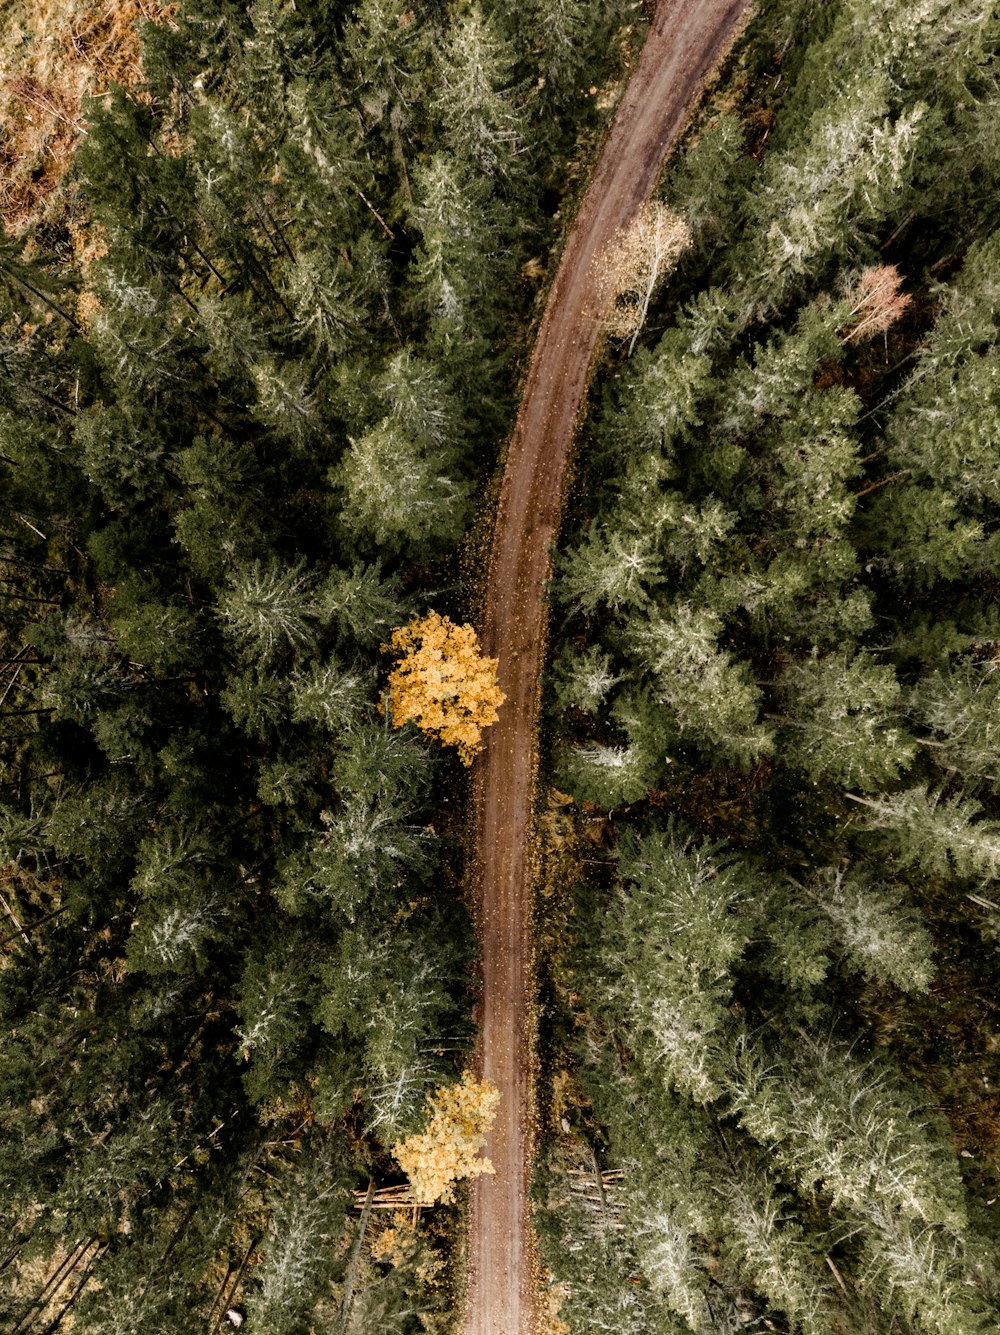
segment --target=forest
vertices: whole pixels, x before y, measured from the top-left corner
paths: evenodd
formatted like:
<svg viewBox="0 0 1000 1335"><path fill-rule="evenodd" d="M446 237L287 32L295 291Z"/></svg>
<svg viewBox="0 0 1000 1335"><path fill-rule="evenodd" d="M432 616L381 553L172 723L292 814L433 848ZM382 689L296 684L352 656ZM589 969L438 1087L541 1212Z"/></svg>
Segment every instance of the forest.
<svg viewBox="0 0 1000 1335"><path fill-rule="evenodd" d="M466 876L469 758L392 721L389 650L417 616L475 624L495 489L525 364L562 241L649 16L634 0L129 0L19 0L4 20L0 205L0 776L0 1331L8 1335L187 1335L192 1329L318 1335L457 1331L463 1302L463 1187L431 1208L369 1216L374 1190L406 1184L397 1147L461 1103L475 1042L476 948ZM663 175L656 204L684 227L671 274L613 311L584 412L553 572L539 791L539 1121L534 1199L547 1334L987 1335L1000 1327L1000 636L1000 20L986 0L761 0Z"/></svg>

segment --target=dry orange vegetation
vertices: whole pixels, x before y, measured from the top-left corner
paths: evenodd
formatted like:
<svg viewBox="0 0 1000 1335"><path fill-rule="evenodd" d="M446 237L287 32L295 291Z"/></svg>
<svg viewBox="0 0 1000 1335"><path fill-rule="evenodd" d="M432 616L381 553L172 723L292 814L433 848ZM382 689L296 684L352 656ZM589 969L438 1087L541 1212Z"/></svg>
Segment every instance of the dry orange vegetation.
<svg viewBox="0 0 1000 1335"><path fill-rule="evenodd" d="M545 1271L542 1276L543 1284L537 1297L533 1335L571 1335L571 1328L559 1315L562 1303L568 1295L568 1286L555 1281L550 1271Z"/></svg>
<svg viewBox="0 0 1000 1335"><path fill-rule="evenodd" d="M26 0L6 17L0 36L0 189L0 218L7 232L15 234L58 211L57 192L86 127L80 109L86 95L102 95L113 81L132 88L143 81L137 20L161 21L175 11L177 5L156 0Z"/></svg>
<svg viewBox="0 0 1000 1335"><path fill-rule="evenodd" d="M439 1284L445 1265L444 1259L437 1253L426 1249L420 1251L413 1216L409 1211L402 1210L395 1213L393 1226L382 1230L371 1243L370 1252L373 1260L389 1262L394 1268L409 1263L413 1265L415 1273L421 1283L433 1287Z"/></svg>
<svg viewBox="0 0 1000 1335"><path fill-rule="evenodd" d="M851 303L850 323L844 335L847 342L856 342L873 337L879 333L885 335L890 326L905 312L911 301L910 295L898 292L903 278L892 264L866 268L846 285L845 296Z"/></svg>
<svg viewBox="0 0 1000 1335"><path fill-rule="evenodd" d="M613 290L614 299L606 319L606 329L614 337L631 339L630 352L643 325L654 290L673 270L681 253L691 245L691 234L683 219L661 201L647 201L640 209L629 227L620 232L611 251L602 257L604 268L601 281Z"/></svg>
<svg viewBox="0 0 1000 1335"><path fill-rule="evenodd" d="M448 618L433 612L393 631L389 646L382 647L406 654L389 676L389 710L394 727L401 727L410 719L426 734L435 737L446 745L455 745L464 764L469 765L480 746L482 729L497 721L497 710L505 698L496 681L497 660L481 656L475 631L468 625L457 625Z"/></svg>
<svg viewBox="0 0 1000 1335"><path fill-rule="evenodd" d="M488 1081L478 1080L467 1071L459 1085L439 1088L427 1101L429 1120L427 1129L393 1145L392 1152L409 1179L414 1199L417 1203L428 1205L437 1201L448 1202L452 1197L452 1186L457 1180L493 1173L494 1169L489 1159L477 1155L485 1143L485 1132L491 1128L500 1096L499 1090Z"/></svg>

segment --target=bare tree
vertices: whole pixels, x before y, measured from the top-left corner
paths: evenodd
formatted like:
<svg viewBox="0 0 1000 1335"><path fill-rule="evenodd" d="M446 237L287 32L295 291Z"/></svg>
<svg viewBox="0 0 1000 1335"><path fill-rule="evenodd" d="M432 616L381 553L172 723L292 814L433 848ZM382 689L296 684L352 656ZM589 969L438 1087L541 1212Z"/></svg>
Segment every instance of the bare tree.
<svg viewBox="0 0 1000 1335"><path fill-rule="evenodd" d="M849 323L842 332L846 342L856 342L873 337L877 332L885 335L888 329L903 313L910 304L910 296L899 292L901 276L893 264L865 268L862 272L851 277L845 284L845 297L851 304Z"/></svg>
<svg viewBox="0 0 1000 1335"><path fill-rule="evenodd" d="M642 207L631 225L620 233L610 252L602 257L611 305L606 321L607 331L613 336L624 339L630 337L629 350L631 355L648 313L649 305L657 285L671 273L681 253L691 245L691 235L683 219L661 201L648 201Z"/></svg>

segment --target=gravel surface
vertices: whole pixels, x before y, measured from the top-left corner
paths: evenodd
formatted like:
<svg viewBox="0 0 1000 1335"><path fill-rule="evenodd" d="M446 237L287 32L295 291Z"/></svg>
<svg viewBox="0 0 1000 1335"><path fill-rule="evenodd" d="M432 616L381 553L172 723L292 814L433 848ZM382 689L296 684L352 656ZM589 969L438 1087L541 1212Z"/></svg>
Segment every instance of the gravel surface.
<svg viewBox="0 0 1000 1335"><path fill-rule="evenodd" d="M530 1335L536 1277L527 1201L528 1173L533 1144L532 1073L535 1031L530 926L531 911L533 814L538 701L546 634L545 583L550 574L550 552L559 524L567 457L600 337L605 294L602 259L651 193L663 165L708 77L732 43L749 8L748 0L660 0L562 255L524 382L522 403L508 453L493 538L482 639L484 652L499 659L499 681L507 697L476 766L474 790L475 878L483 980L479 1057L481 1073L500 1087L502 1099L486 1151L497 1172L473 1182L469 1240L468 1335Z"/></svg>

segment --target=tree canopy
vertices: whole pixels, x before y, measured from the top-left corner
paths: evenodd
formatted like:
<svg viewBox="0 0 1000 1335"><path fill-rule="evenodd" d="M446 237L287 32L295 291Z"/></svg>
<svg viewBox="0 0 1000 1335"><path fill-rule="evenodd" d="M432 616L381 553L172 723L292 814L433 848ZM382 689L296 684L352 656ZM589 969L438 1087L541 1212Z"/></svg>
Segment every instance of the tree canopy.
<svg viewBox="0 0 1000 1335"><path fill-rule="evenodd" d="M437 738L443 745L454 745L464 765L470 765L481 744L482 729L494 723L505 696L496 683L497 660L480 655L476 633L470 625L457 625L433 611L393 631L388 648L404 655L389 675L386 707L394 727L399 728L411 721L427 735Z"/></svg>
<svg viewBox="0 0 1000 1335"><path fill-rule="evenodd" d="M0 1138L4 1328L93 1335L265 1329L275 1335L449 1330L464 1175L487 1171L479 1150L496 1094L469 1079L477 975L464 866L467 769L503 698L474 634L483 526L546 281L647 20L633 0L306 0L12 3L5 8L0 266ZM553 575L540 782L539 911L532 925L539 984L537 1231L557 1329L642 1335L753 1330L901 1335L984 1335L1000 1326L996 1022L1000 904L998 377L1000 154L996 7L977 0L761 0L618 260L619 305L585 403ZM414 1227L378 1230L364 1204L409 1177L427 1207Z"/></svg>

